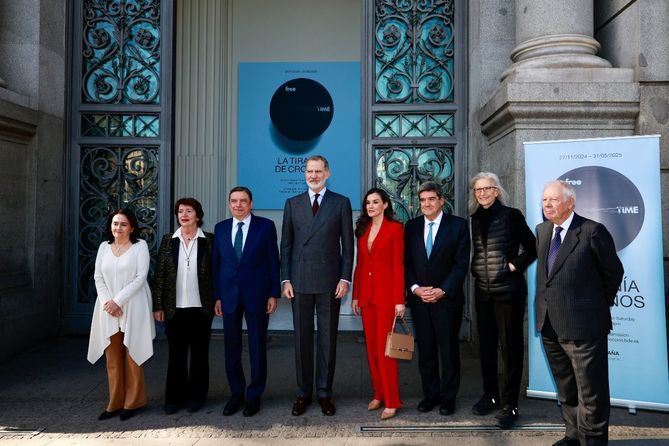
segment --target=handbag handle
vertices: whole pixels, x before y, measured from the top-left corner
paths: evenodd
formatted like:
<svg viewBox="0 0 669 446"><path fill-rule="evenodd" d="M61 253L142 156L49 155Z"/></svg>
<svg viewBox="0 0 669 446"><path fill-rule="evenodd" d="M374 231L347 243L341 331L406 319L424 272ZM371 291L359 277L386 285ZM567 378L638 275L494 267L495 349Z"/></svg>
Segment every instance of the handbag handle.
<svg viewBox="0 0 669 446"><path fill-rule="evenodd" d="M411 332L404 319L404 317L400 317L401 322L407 334L411 333ZM391 331L392 332L394 333L395 332L395 328L398 317L395 317Z"/></svg>

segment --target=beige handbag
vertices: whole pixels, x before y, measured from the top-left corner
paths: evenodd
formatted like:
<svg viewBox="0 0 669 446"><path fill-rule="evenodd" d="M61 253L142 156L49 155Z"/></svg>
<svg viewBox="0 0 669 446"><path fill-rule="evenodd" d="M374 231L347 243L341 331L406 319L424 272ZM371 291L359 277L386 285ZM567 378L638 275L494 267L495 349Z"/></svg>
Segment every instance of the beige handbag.
<svg viewBox="0 0 669 446"><path fill-rule="evenodd" d="M395 332L397 317L394 322L391 330L387 335L385 350L385 356L391 358L407 360L411 360L414 349L414 338L402 317L401 321L407 334Z"/></svg>

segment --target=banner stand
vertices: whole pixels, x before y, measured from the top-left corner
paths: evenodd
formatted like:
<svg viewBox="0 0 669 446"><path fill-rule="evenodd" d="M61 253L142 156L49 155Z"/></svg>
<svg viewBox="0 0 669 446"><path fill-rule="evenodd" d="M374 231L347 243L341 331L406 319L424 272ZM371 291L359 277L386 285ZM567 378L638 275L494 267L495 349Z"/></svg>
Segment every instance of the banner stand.
<svg viewBox="0 0 669 446"><path fill-rule="evenodd" d="M541 202L544 184L553 180L561 180L570 184L576 191L575 213L603 224L611 234L624 269L624 275L611 309L612 329L608 337L608 353L611 406L628 408L632 414L638 409L669 412L669 371L664 280L659 135L525 143L526 219L531 229L544 220ZM528 270L528 397L556 399L556 388L535 323L536 261Z"/></svg>

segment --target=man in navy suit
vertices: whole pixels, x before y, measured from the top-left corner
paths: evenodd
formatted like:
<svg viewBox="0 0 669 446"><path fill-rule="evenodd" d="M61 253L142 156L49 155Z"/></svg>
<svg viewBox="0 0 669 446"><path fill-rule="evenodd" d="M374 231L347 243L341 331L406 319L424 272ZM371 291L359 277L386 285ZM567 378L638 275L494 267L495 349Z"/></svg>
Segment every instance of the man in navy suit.
<svg viewBox="0 0 669 446"><path fill-rule="evenodd" d="M254 416L260 409L260 398L266 386L267 369L266 344L269 315L275 311L280 293L279 270L279 255L277 245L277 233L273 221L252 214L253 199L251 191L245 187L235 187L229 193L229 206L233 217L216 224L212 261L215 314L223 317L224 327L225 369L232 394L223 411L224 416L233 415L244 405L243 416ZM251 380L247 387L241 362L242 344L242 316L246 320L251 368Z"/></svg>
<svg viewBox="0 0 669 446"><path fill-rule="evenodd" d="M459 336L464 304L463 283L469 267L470 251L470 237L466 219L443 213L444 197L441 188L435 182L426 182L420 186L419 197L422 215L407 222L405 229L405 282L408 288L410 305L414 321L419 357L419 368L424 396L417 408L420 412L429 412L438 404L442 415L451 415L455 410L455 399L459 388L460 378ZM441 376L439 371L441 362Z"/></svg>
<svg viewBox="0 0 669 446"><path fill-rule="evenodd" d="M537 253L538 257L535 304L537 330L541 333L542 341L557 388L563 418L565 422L565 437L555 442L554 446L608 445L608 429L610 410L608 370L608 334L612 327L610 311L624 273L622 264L617 255L613 238L603 225L575 213L575 191L571 185L562 181L552 181L546 184L542 196L542 207L546 221L537 226Z"/></svg>

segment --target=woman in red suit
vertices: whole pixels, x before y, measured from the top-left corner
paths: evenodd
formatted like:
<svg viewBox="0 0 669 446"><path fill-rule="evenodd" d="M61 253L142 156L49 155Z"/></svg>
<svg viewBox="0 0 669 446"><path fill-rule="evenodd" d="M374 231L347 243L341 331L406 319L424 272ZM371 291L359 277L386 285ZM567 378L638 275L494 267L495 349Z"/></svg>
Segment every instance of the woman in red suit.
<svg viewBox="0 0 669 446"><path fill-rule="evenodd" d="M355 315L362 315L369 365L374 391L374 397L368 405L369 410L378 410L383 402L385 408L380 416L383 420L393 418L402 404L399 395L397 360L384 356L386 338L397 316L403 317L405 310L405 297L403 255L403 225L395 220L391 202L387 193L381 189L373 188L367 192L362 203L363 211L356 224L355 233L358 239L357 246L357 263L354 275L352 309Z"/></svg>

